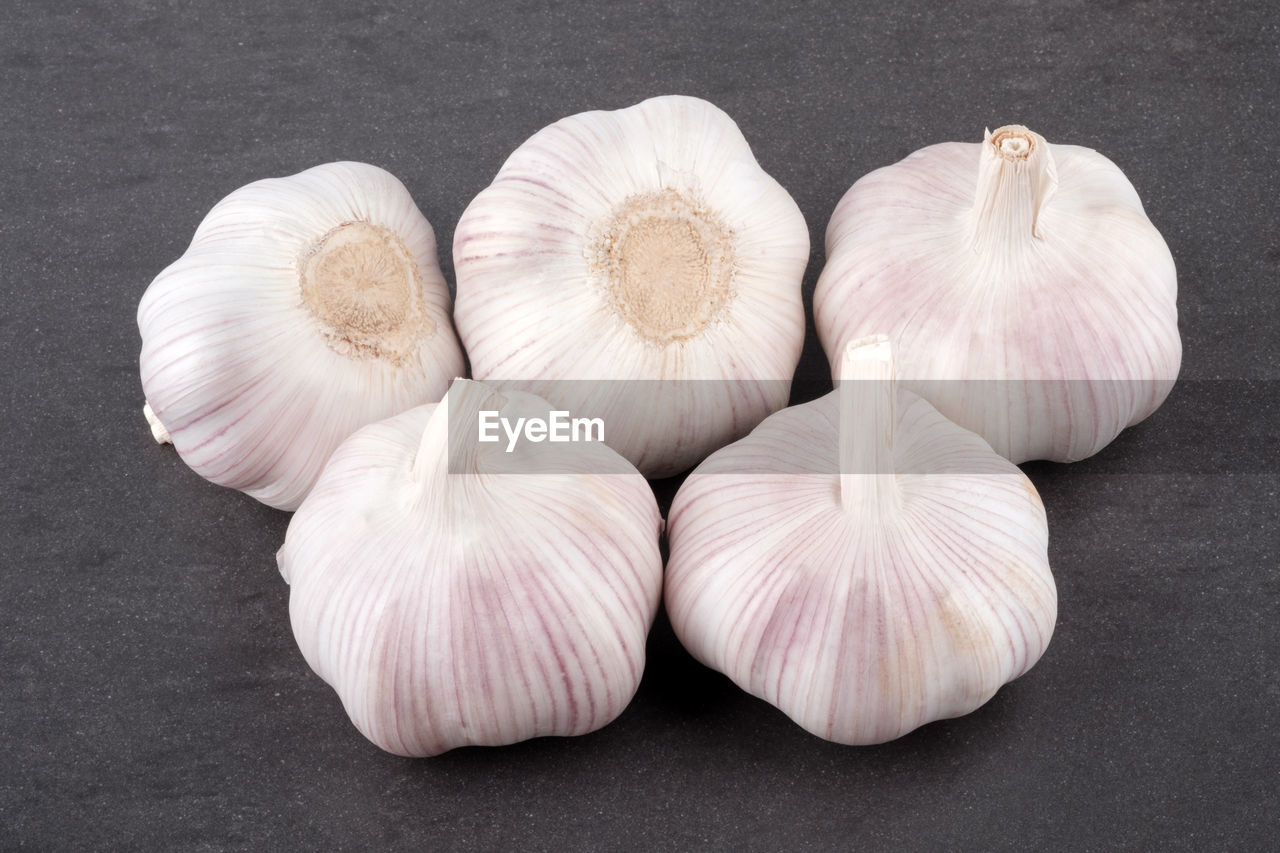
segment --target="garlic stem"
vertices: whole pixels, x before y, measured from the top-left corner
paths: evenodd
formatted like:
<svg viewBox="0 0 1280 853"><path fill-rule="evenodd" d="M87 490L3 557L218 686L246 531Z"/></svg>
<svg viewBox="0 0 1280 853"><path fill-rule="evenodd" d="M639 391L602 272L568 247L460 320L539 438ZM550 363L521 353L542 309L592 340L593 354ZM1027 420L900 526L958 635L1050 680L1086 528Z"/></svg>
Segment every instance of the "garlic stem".
<svg viewBox="0 0 1280 853"><path fill-rule="evenodd" d="M843 508L848 512L878 507L880 501L896 492L893 457L895 383L891 343L886 335L873 335L850 342L843 355L839 386L839 429L840 495Z"/></svg>
<svg viewBox="0 0 1280 853"><path fill-rule="evenodd" d="M444 464L447 473L479 473L477 459L478 450L477 427L479 413L482 409L500 411L507 402L506 398L484 384L460 378L456 378L430 418L424 431L411 467L412 477L417 482L422 482L439 464ZM445 448L444 459L440 458L439 448Z"/></svg>
<svg viewBox="0 0 1280 853"><path fill-rule="evenodd" d="M972 210L971 237L974 251L981 254L994 247L1024 245L1031 237L1042 238L1040 227L1044 207L1057 189L1058 181L1055 161L1048 145L1043 137L1020 125L1010 125L986 132L981 151L977 186Z"/></svg>
<svg viewBox="0 0 1280 853"><path fill-rule="evenodd" d="M416 483L424 483L442 461L447 465L451 399L453 393L446 393L429 417L411 465L411 478ZM445 460L440 459L439 448L445 448Z"/></svg>
<svg viewBox="0 0 1280 853"><path fill-rule="evenodd" d="M143 413L150 427L154 440L159 444L172 443L172 439L168 431L155 414L149 402L144 402Z"/></svg>

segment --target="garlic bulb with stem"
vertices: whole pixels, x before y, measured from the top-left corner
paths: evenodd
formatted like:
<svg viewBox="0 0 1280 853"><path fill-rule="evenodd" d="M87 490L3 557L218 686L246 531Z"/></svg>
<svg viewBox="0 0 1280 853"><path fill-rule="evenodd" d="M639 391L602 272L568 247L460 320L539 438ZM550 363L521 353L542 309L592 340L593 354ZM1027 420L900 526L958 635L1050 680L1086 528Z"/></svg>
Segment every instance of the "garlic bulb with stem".
<svg viewBox="0 0 1280 853"><path fill-rule="evenodd" d="M547 417L552 408L539 398L517 392L500 394L479 383L458 379L441 403L417 408L357 432L336 451L317 484L292 519L277 560L291 588L290 615L296 640L309 665L336 690L356 727L380 748L402 755L426 756L464 745L500 745L544 735L575 735L598 729L619 715L637 689L644 665L646 635L656 612L663 582L659 538L662 523L653 493L636 469L601 442L564 446L521 442L509 453L503 445L471 441L482 413L513 419Z"/></svg>
<svg viewBox="0 0 1280 853"><path fill-rule="evenodd" d="M359 427L438 398L465 368L461 350L451 327L449 291L438 266L434 233L402 184L386 171L363 163L340 162L321 165L289 177L257 181L228 195L203 219L186 253L152 281L137 310L142 342L140 365L146 401L144 411L157 442L172 441L184 461L205 479L243 491L271 506L292 510L302 501L335 447Z"/></svg>
<svg viewBox="0 0 1280 853"><path fill-rule="evenodd" d="M870 334L887 333L895 344L900 377L952 420L980 434L1001 454L1015 462L1039 459L1074 461L1098 452L1125 428L1149 416L1169 394L1180 368L1181 344L1177 328L1175 267L1169 249L1146 215L1135 189L1111 160L1085 147L1052 144L1023 126L1010 125L988 133L982 144L948 143L930 146L858 180L839 203L827 228L827 258L814 297L815 324L834 373L848 342Z"/></svg>
<svg viewBox="0 0 1280 853"><path fill-rule="evenodd" d="M648 476L666 476L688 468L712 450L747 432L766 415L786 405L805 330L800 286L809 251L808 229L794 200L757 163L736 124L717 107L694 97L664 96L613 112L595 111L567 117L538 132L511 155L491 184L472 201L457 226L453 245L458 288L455 319L477 380L518 382L574 414L603 417L609 443Z"/></svg>
<svg viewBox="0 0 1280 853"><path fill-rule="evenodd" d="M695 658L779 708L810 732L844 744L874 744L898 737L929 721L966 714L988 701L1000 686L1026 672L1043 654L1055 626L1057 598L1047 556L1047 525L1043 507L1030 480L977 436L947 420L926 401L896 384L889 339L879 336L853 342L846 348L839 388L821 399L773 414L746 438L714 454L690 474L674 499L669 517L670 552L664 598L675 633Z"/></svg>

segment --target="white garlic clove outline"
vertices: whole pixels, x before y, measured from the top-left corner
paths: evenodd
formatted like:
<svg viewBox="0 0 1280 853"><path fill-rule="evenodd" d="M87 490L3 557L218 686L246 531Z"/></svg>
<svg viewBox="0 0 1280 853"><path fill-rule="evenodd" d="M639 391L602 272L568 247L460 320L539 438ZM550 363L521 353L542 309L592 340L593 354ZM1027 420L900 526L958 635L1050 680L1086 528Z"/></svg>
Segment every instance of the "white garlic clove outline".
<svg viewBox="0 0 1280 853"><path fill-rule="evenodd" d="M809 253L808 229L794 200L758 164L736 123L704 99L664 95L621 110L587 112L565 118L536 133L512 154L489 186L472 201L457 225L453 248L458 283L455 321L477 380L519 382L575 414L604 417L612 445L650 478L681 472L786 404L805 333L800 286Z"/></svg>
<svg viewBox="0 0 1280 853"><path fill-rule="evenodd" d="M240 188L219 202L203 220L185 254L158 275L142 297L137 314L142 343L140 362L146 415L157 441L171 440L184 462L207 480L243 491L271 506L291 511L301 502L337 445L357 428L440 397L465 366L451 323L451 299L437 261L434 233L402 184L388 172L364 163L338 162L320 165L289 177L261 180Z"/></svg>
<svg viewBox="0 0 1280 853"><path fill-rule="evenodd" d="M1100 451L1125 428L1151 415L1171 391L1181 366L1181 343L1177 326L1175 262L1164 240L1146 215L1136 191L1114 162L1087 147L1053 144L1019 124L986 132L984 142L931 145L859 179L833 211L826 233L827 259L814 296L815 323L834 374L847 343L870 334L886 333L894 343L900 378L951 419L983 436L998 452L1016 463L1034 459L1077 461Z"/></svg>
<svg viewBox="0 0 1280 853"><path fill-rule="evenodd" d="M584 734L618 717L635 693L643 671L646 638L661 596L660 514L649 484L629 463L602 443L581 445L546 462L547 444L525 444L515 453L461 439L483 408L509 415L549 414L551 405L528 394L495 391L479 383L458 379L441 403L426 405L361 430L339 447L312 492L293 517L277 561L291 587L290 618L299 647L311 667L337 692L356 728L382 749L406 756L430 756L464 745L502 745L540 736Z"/></svg>
<svg viewBox="0 0 1280 853"><path fill-rule="evenodd" d="M979 437L944 418L927 402L896 384L889 339L876 335L847 346L840 388L818 400L783 410L767 419L746 438L717 452L691 473L673 501L668 523L670 547L664 594L673 629L690 654L823 738L845 744L875 744L896 738L930 721L969 713L989 700L1000 686L1026 672L1045 652L1056 620L1057 595L1047 556L1048 530L1043 506L1030 480Z"/></svg>

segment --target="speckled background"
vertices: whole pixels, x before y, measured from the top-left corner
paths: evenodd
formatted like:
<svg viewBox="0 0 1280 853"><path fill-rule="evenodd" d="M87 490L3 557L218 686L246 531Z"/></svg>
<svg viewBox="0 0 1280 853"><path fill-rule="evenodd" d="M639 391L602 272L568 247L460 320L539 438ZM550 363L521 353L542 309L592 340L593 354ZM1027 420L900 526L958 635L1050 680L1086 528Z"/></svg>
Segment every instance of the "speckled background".
<svg viewBox="0 0 1280 853"><path fill-rule="evenodd" d="M1280 201L1280 12L1273 3L981 2L747 3L400 3L303 2L190 4L147 0L107 3L11 0L0 9L0 339L4 460L0 482L0 849L1058 849L1262 849L1280 833L1274 789L1280 773L1280 531L1275 426L1280 417ZM814 238L806 295L821 269L824 225L841 193L859 176L934 141L979 139L985 126L1024 122L1053 140L1096 147L1125 169L1178 261L1184 378L1165 407L1089 462L1026 465L1048 508L1061 618L1046 657L980 711L869 749L823 743L689 659L659 616L644 683L623 717L596 734L406 761L366 743L295 648L275 559L289 516L199 480L170 449L154 446L139 412L137 302L152 277L182 252L205 211L238 185L336 159L368 160L400 176L438 232L447 277L454 222L512 149L547 122L586 109L621 107L664 92L705 96L736 118L760 161L796 198ZM827 389L826 364L811 329L795 392L800 401ZM676 484L657 484L665 508Z"/></svg>

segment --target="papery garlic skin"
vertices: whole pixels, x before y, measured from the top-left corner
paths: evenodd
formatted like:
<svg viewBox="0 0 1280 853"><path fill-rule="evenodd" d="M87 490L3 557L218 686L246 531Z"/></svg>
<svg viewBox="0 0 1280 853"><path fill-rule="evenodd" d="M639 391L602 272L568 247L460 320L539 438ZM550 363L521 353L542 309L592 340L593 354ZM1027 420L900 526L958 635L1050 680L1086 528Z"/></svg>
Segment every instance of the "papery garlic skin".
<svg viewBox="0 0 1280 853"><path fill-rule="evenodd" d="M1029 480L976 435L953 424L922 399L875 374L884 359L873 350L856 375L864 382L771 416L746 438L710 456L684 483L671 505L665 603L676 635L695 658L776 707L819 737L846 744L874 744L898 737L928 722L969 713L990 699L1000 686L1026 672L1043 654L1053 631L1058 600L1047 557L1047 526L1043 506Z"/></svg>
<svg viewBox="0 0 1280 853"><path fill-rule="evenodd" d="M148 420L158 441L170 439L185 462L205 479L240 490L279 509L295 509L318 477L327 458L343 439L364 425L439 398L465 365L451 325L449 292L438 265L434 232L402 184L388 172L365 163L339 162L320 165L289 177L261 180L237 190L218 203L200 224L186 253L157 276L140 301L138 321L143 343L140 363Z"/></svg>
<svg viewBox="0 0 1280 853"><path fill-rule="evenodd" d="M691 97L663 96L620 110L587 112L565 118L536 133L510 156L492 183L471 202L454 232L454 261L459 283L455 319L476 379L520 381L576 415L603 416L611 444L649 477L680 472L786 404L805 332L800 287L809 252L808 230L798 207L784 189L760 168L734 121L710 103ZM637 383L634 389L589 380L675 380L665 385ZM582 380L538 384L536 380Z"/></svg>
<svg viewBox="0 0 1280 853"><path fill-rule="evenodd" d="M952 420L980 434L1001 454L1015 463L1035 459L1075 461L1098 452L1125 428L1149 416L1167 397L1180 370L1181 346L1177 325L1175 266L1167 245L1145 214L1134 187L1110 160L1089 148L1053 144L1021 126L1007 126L987 135L982 144L948 143L930 146L858 180L837 205L826 234L827 259L813 299L816 328L834 371L848 342L870 334L887 333L896 345L899 376Z"/></svg>
<svg viewBox="0 0 1280 853"><path fill-rule="evenodd" d="M478 383L459 380L441 404L423 406L357 432L336 451L315 488L294 516L277 560L291 588L290 615L298 645L311 667L336 690L355 726L377 746L400 755L429 756L463 745L501 745L539 736L583 734L601 727L621 713L638 687L644 664L645 640L660 598L662 571L659 538L662 521L652 491L637 470L602 443L580 449L580 454L533 472L549 444L525 445L511 455L498 445L486 445L472 458L452 448L467 412L481 408L546 416L550 405L525 393L496 394Z"/></svg>

